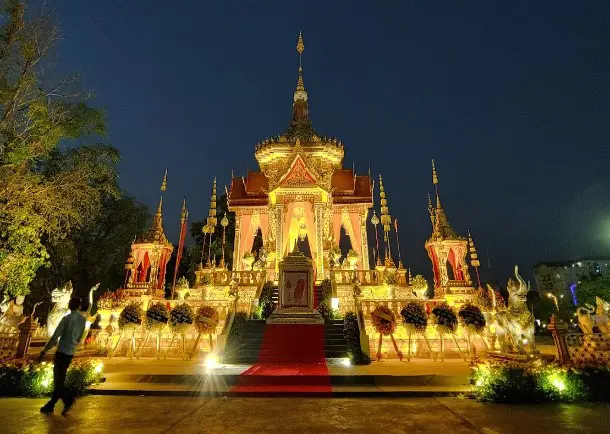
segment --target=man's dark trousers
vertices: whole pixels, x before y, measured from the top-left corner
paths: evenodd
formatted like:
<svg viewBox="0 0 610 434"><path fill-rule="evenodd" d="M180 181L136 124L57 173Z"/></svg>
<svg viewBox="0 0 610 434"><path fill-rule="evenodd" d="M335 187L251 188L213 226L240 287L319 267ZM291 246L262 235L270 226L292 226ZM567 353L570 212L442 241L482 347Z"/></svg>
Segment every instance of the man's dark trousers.
<svg viewBox="0 0 610 434"><path fill-rule="evenodd" d="M68 396L65 386L66 373L73 357L72 355L68 355L60 352L56 352L53 371L54 373L54 389L49 405L53 406L57 403L59 399L63 399L64 403L71 401L71 396Z"/></svg>

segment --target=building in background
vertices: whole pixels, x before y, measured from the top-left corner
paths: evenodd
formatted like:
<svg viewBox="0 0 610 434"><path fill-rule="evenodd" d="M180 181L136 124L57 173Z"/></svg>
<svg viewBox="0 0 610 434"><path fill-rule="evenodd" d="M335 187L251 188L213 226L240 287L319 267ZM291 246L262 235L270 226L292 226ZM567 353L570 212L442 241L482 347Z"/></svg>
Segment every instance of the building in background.
<svg viewBox="0 0 610 434"><path fill-rule="evenodd" d="M536 285L536 289L541 293L545 294L550 293L560 296L574 295L573 294L579 281L586 277L591 277L610 273L610 257L586 257L581 259L568 261L556 262L540 262L534 266L534 274Z"/></svg>

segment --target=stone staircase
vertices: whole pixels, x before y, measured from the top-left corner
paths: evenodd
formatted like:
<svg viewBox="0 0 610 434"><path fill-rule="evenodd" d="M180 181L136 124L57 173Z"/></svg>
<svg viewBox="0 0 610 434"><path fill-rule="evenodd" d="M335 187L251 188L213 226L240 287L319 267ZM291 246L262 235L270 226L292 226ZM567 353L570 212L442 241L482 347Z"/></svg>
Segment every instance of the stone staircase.
<svg viewBox="0 0 610 434"><path fill-rule="evenodd" d="M260 349L264 334L266 325L265 320L252 320L247 322L247 324L242 342L238 344L232 341L228 342L223 359L223 363L234 364L253 364L258 360Z"/></svg>
<svg viewBox="0 0 610 434"><path fill-rule="evenodd" d="M348 352L347 343L344 336L343 327L343 322L342 318L337 320L329 320L325 323L324 328L325 352L325 358L343 358L348 356Z"/></svg>

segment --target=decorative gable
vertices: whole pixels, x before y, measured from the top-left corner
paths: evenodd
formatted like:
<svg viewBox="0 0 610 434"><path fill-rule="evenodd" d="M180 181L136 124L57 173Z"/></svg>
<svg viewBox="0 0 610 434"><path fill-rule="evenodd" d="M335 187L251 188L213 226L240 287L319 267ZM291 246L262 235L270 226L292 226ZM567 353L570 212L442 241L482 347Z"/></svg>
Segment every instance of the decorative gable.
<svg viewBox="0 0 610 434"><path fill-rule="evenodd" d="M281 178L279 185L281 187L297 187L316 186L316 179L308 169L300 155L298 155L293 161L285 175Z"/></svg>

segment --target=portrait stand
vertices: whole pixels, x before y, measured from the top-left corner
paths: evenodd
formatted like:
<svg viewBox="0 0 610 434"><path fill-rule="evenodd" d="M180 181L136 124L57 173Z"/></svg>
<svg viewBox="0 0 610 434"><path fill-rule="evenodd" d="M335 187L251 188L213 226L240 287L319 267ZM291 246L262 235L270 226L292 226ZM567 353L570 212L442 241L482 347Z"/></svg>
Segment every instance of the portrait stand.
<svg viewBox="0 0 610 434"><path fill-rule="evenodd" d="M314 309L314 283L313 262L297 249L296 249L286 257L279 265L278 306L267 320L268 324L323 324L324 320L317 310Z"/></svg>

